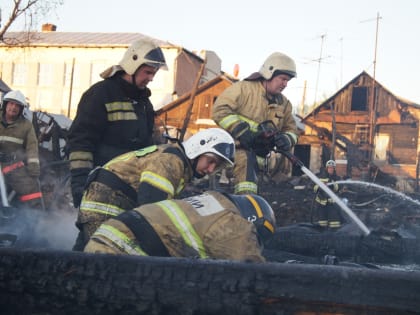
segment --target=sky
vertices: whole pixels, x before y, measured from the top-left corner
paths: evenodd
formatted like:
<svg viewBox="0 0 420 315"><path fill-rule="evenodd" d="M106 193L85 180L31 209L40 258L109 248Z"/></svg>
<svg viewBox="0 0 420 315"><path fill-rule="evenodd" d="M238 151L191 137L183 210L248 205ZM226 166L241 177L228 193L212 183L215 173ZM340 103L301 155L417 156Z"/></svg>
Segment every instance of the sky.
<svg viewBox="0 0 420 315"><path fill-rule="evenodd" d="M296 61L298 77L290 81L284 93L296 107L301 105L304 98L306 104L312 105L329 97L363 71L367 72L392 93L420 105L420 38L419 0L356 0L348 1L326 0L264 0L254 1L232 0L193 1L189 0L153 1L129 0L110 1L98 0L64 0L64 4L45 18L45 23L57 24L57 31L68 32L137 32L181 46L190 51L212 50L222 59L222 71L232 74L235 64L239 65L239 78L243 78L259 69L266 58L275 51L287 54ZM18 22L10 30L20 30Z"/></svg>

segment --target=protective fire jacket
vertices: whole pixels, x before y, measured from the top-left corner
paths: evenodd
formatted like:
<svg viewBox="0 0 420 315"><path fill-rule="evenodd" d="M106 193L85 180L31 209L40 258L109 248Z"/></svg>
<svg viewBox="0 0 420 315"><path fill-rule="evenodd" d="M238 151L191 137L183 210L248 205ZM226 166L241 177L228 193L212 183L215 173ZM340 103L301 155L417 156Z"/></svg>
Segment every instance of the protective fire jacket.
<svg viewBox="0 0 420 315"><path fill-rule="evenodd" d="M282 94L276 96L271 101L267 99L265 89L260 81L239 81L234 84L225 90L222 94L218 96L213 107L212 117L218 125L230 132L242 121L247 122L250 126L251 131L256 132L259 124L267 120L271 120L276 126L278 131L286 133L294 140L295 145L298 138L296 124L292 115L292 106L289 100Z"/></svg>
<svg viewBox="0 0 420 315"><path fill-rule="evenodd" d="M324 172L319 175L319 179L326 185L329 183L333 183L332 184L327 186L335 193L339 191L339 185L334 182L340 179L336 174L331 174L331 176L328 172ZM314 192L317 193L315 200L318 204L325 206L325 205L334 203L334 200L328 196L325 192L320 190L318 185L314 185Z"/></svg>
<svg viewBox="0 0 420 315"><path fill-rule="evenodd" d="M9 124L3 119L3 112L1 112L0 116L2 120L0 124L0 152L6 154L5 161L2 163L4 169L7 165L17 164L18 162L26 164L30 176L40 176L40 164L38 152L38 143L32 123L21 115L17 120Z"/></svg>
<svg viewBox="0 0 420 315"><path fill-rule="evenodd" d="M70 129L68 138L70 166L74 178L79 177L77 185L83 186L89 172L93 167L102 165L118 155L153 144L152 137L154 122L154 109L149 99L151 91L147 88L141 90L124 80L118 74L112 77L99 82L90 87L82 96L77 110L77 114Z"/></svg>
<svg viewBox="0 0 420 315"><path fill-rule="evenodd" d="M259 243L256 230L254 224L243 218L235 205L225 196L218 192L210 191L204 194L180 200L167 200L142 206L126 212L103 223L95 232L85 248L85 252L157 256L165 256L244 260L258 262L266 261L261 254L262 249Z"/></svg>
<svg viewBox="0 0 420 315"><path fill-rule="evenodd" d="M296 124L292 115L292 106L288 99L281 94L270 100L266 96L266 92L264 87L260 81L239 81L228 88L218 97L213 107L213 112L212 117L218 125L229 132L235 137L232 132L239 123L244 122L248 123L252 132L257 132L259 124L265 121L270 120L274 123L278 131L285 133L289 135L293 146L297 143L298 136ZM235 193L258 193L258 188L254 164L258 166L261 171L266 168L266 161L265 157L259 156L252 156L251 152L241 150L239 147L236 151L234 173L235 181Z"/></svg>
<svg viewBox="0 0 420 315"><path fill-rule="evenodd" d="M96 221L103 221L110 216L115 216L128 209L118 207L119 204L128 204L124 200L120 201L119 198L125 199L130 198L134 207L145 204L172 198L177 195L184 189L185 183L189 183L193 175L192 165L179 144L163 144L150 146L139 150L128 152L113 159L104 165L103 170L99 169L98 177L94 175L91 183L88 187L80 205L78 222L81 223ZM117 189L120 193L113 195L110 199L111 193ZM109 180L109 175L117 177L118 183L113 178ZM103 184L101 185L91 185L96 182Z"/></svg>

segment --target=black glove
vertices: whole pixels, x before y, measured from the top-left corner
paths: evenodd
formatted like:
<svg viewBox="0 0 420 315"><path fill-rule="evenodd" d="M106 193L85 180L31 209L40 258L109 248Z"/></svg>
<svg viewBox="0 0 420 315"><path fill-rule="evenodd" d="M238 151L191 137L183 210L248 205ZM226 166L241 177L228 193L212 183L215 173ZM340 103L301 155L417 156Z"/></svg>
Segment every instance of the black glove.
<svg viewBox="0 0 420 315"><path fill-rule="evenodd" d="M71 171L71 187L74 207L78 208L80 205L83 194L85 188L85 184L90 170L88 169L74 169L72 170Z"/></svg>
<svg viewBox="0 0 420 315"><path fill-rule="evenodd" d="M249 150L253 149L255 144L255 134L249 130L246 130L242 135L238 137L240 144L244 149Z"/></svg>
<svg viewBox="0 0 420 315"><path fill-rule="evenodd" d="M74 207L77 208L80 206L83 195L84 190L79 188L72 188L72 192L73 202Z"/></svg>
<svg viewBox="0 0 420 315"><path fill-rule="evenodd" d="M290 137L290 136L285 133L277 133L274 137L274 141L275 145L278 150L287 151L288 151L291 149L292 145L292 141Z"/></svg>
<svg viewBox="0 0 420 315"><path fill-rule="evenodd" d="M241 147L247 150L251 150L253 148L255 140L255 135L251 130L250 132L250 127L248 123L246 122L240 122L232 131L231 133L234 139L237 139L240 143Z"/></svg>

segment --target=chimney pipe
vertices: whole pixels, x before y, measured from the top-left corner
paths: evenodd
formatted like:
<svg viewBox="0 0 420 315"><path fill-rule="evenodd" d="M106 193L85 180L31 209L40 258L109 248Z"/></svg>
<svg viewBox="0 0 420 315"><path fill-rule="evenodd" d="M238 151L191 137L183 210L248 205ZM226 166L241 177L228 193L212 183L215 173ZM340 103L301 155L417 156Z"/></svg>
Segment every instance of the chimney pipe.
<svg viewBox="0 0 420 315"><path fill-rule="evenodd" d="M42 25L42 32L52 32L56 31L56 25L48 23Z"/></svg>

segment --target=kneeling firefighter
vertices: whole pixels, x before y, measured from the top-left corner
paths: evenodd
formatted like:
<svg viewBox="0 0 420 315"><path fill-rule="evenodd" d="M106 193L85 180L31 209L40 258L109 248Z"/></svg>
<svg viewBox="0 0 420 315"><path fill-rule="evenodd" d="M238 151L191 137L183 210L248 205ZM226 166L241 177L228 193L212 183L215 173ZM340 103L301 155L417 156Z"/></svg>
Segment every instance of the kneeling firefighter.
<svg viewBox="0 0 420 315"><path fill-rule="evenodd" d="M202 177L228 165L232 165L235 152L234 140L227 132L220 128L210 128L197 133L182 143L155 145L121 155L111 160L102 167L96 169L89 175L79 211L78 218L76 225L81 230L73 250L82 250L91 236L103 221L111 217L117 216L124 211L145 204L173 198L178 195L191 180L193 176L198 178Z"/></svg>
<svg viewBox="0 0 420 315"><path fill-rule="evenodd" d="M263 245L274 233L276 224L274 213L268 202L258 195L239 195L225 194L214 191L209 191L205 193L180 200L167 200L142 206L126 212L103 223L93 235L85 248L85 252L138 255L145 256L182 257L224 259L259 262L266 261L262 254Z"/></svg>
<svg viewBox="0 0 420 315"><path fill-rule="evenodd" d="M16 192L22 207L40 209L44 209L44 206L39 182L40 170L40 164L38 152L38 141L32 123L23 116L24 107L29 107L24 95L20 91L16 90L7 93L4 97L0 117L1 121L0 126L0 156L1 170L4 176L6 184Z"/></svg>

